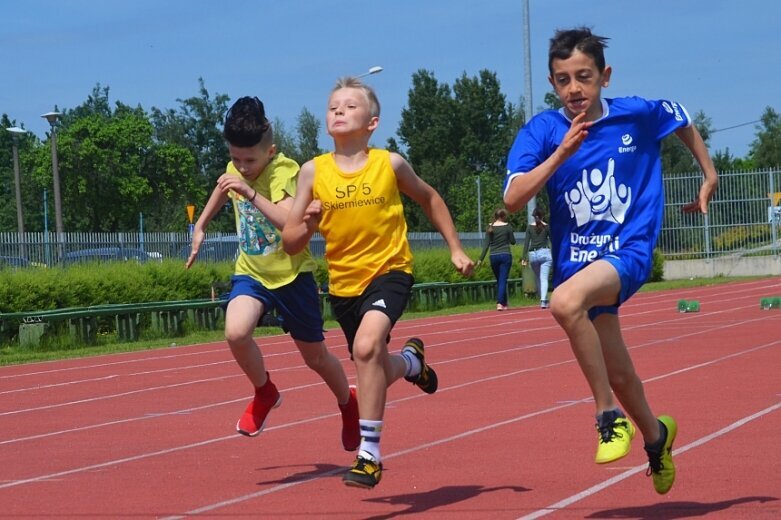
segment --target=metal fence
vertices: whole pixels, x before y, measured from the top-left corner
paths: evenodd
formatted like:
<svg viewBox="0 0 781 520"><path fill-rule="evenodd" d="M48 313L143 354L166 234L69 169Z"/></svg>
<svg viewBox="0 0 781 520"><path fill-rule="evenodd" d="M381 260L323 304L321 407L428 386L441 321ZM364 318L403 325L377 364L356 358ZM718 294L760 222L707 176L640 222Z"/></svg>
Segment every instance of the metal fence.
<svg viewBox="0 0 781 520"><path fill-rule="evenodd" d="M778 233L781 222L781 169L720 172L720 183L707 215L682 213L681 207L697 197L703 178L701 173L669 176L664 181L666 199L663 226L657 245L666 258L671 260L719 257L729 255L777 255L779 251Z"/></svg>
<svg viewBox="0 0 781 520"><path fill-rule="evenodd" d="M777 255L779 251L779 226L781 222L781 169L724 173L720 173L720 184L707 215L681 213L681 206L696 197L702 181L701 173L669 176L664 181L666 198L663 225L658 245L665 258L672 260L751 254ZM190 238L187 232L115 233L25 233L22 237L16 232L2 232L0 236L0 265L22 265L26 262L50 266L70 263L74 261L104 258L143 260L177 259L184 261L190 253ZM199 261L230 260L236 256L237 240L235 235L223 233L209 233L199 256ZM412 251L445 246L439 233L408 233ZM459 233L464 247L482 247L484 233ZM324 255L324 243L321 236L315 234L309 246L316 257ZM516 233L517 242L523 244L524 233Z"/></svg>

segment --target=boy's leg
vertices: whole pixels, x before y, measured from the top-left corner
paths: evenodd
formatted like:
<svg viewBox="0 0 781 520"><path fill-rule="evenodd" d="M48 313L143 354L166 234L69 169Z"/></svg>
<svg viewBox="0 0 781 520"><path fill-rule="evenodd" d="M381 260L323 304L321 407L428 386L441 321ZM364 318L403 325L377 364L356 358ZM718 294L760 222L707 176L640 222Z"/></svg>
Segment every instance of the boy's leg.
<svg viewBox="0 0 781 520"><path fill-rule="evenodd" d="M642 382L636 372L621 334L618 316L610 314L602 314L593 321L599 333L606 362L611 385L616 396L630 416L634 419L644 438L645 449L649 458L649 469L647 474L651 476L656 491L664 495L673 485L675 478L675 468L672 458L672 445L677 433L677 424L670 416L663 416L656 418L653 414L645 396Z"/></svg>
<svg viewBox="0 0 781 520"><path fill-rule="evenodd" d="M658 421L652 412L645 396L642 383L634 368L634 366L620 331L620 323L617 315L605 313L598 316L594 319L594 325L598 333L605 361L611 388L624 409L635 422L647 444L655 442L659 439L660 429Z"/></svg>
<svg viewBox="0 0 781 520"><path fill-rule="evenodd" d="M244 295L238 295L229 302L226 312L225 325L225 337L233 355L240 367L255 387L261 387L267 382L267 376L264 361L260 351L252 336L264 308L262 302L250 296Z"/></svg>
<svg viewBox="0 0 781 520"><path fill-rule="evenodd" d="M383 313L379 311L369 311L364 314L354 340L352 354L356 366L358 386L361 390L359 396L359 404L362 419L375 420L382 420L386 401L387 387L403 376L405 371L405 364L400 355L389 356L386 340L390 332L391 326L390 319Z"/></svg>
<svg viewBox="0 0 781 520"><path fill-rule="evenodd" d="M281 404L281 396L275 386L268 377L262 355L252 336L253 332L264 309L262 302L248 295L237 295L230 300L226 312L225 337L237 362L255 388L255 395L252 402L248 405L238 422L236 427L238 432L244 435L253 436L258 435L263 429L269 411Z"/></svg>
<svg viewBox="0 0 781 520"><path fill-rule="evenodd" d="M616 269L610 263L598 261L587 266L560 285L554 290L551 306L552 314L567 334L575 357L590 387L595 400L597 421L598 443L595 461L599 463L611 462L625 456L629 451L631 440L634 434L634 427L616 407L616 402L611 389L607 366L597 329L589 316L589 310L598 306L609 306L617 304L621 283Z"/></svg>
<svg viewBox="0 0 781 520"><path fill-rule="evenodd" d="M616 305L620 287L620 280L614 267L605 261L595 261L558 286L554 291L551 302L551 312L568 337L574 354L593 394L597 413L615 408L616 404L610 386L605 361L597 331L589 316L589 310L596 306Z"/></svg>
<svg viewBox="0 0 781 520"><path fill-rule="evenodd" d="M295 339L295 343L308 367L317 373L327 385L336 398L342 414L342 441L345 451L355 451L360 445L359 410L355 388L350 388L342 365L336 357L329 352L324 342L306 342Z"/></svg>

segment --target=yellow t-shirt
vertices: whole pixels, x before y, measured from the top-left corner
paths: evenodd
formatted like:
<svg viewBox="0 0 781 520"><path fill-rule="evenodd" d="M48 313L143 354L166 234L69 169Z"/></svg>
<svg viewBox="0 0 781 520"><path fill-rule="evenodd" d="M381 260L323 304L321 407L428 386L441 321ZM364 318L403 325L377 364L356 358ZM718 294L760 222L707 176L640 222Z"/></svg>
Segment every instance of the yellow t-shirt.
<svg viewBox="0 0 781 520"><path fill-rule="evenodd" d="M341 172L330 153L314 158L315 171L313 189L313 197L322 201L322 217L318 229L325 239L329 276L329 293L342 297L358 297L375 278L392 270L412 273L412 256L407 238L407 228L395 173L390 162L390 153L386 150L370 149L367 161L363 168L353 173Z"/></svg>
<svg viewBox="0 0 781 520"><path fill-rule="evenodd" d="M281 246L281 234L252 203L236 193L230 191L229 195L232 199L239 244L239 254L235 266L235 275L248 275L258 280L268 289L274 289L291 283L300 272L316 271L316 262L312 259L308 246L301 252L292 256L286 254ZM287 196L294 197L296 192L296 181L299 169L298 163L278 152L258 178L249 184L257 193L275 204ZM230 175L242 176L230 161L225 171Z"/></svg>

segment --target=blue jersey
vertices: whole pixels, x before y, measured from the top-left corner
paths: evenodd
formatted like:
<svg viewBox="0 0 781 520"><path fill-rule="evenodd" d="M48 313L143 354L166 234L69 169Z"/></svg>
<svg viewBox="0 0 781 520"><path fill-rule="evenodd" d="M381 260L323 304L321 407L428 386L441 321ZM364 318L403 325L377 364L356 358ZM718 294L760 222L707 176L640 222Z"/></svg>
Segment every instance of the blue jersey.
<svg viewBox="0 0 781 520"><path fill-rule="evenodd" d="M646 278L650 272L653 250L662 222L664 201L660 152L662 139L679 128L692 125L690 117L682 105L671 101L628 98L602 99L603 115L589 129L589 134L575 154L565 161L546 183L550 204L551 241L554 264L554 287L590 263L607 255L628 255L639 261ZM530 171L550 157L562 141L572 123L562 111L549 110L535 116L519 132L508 155L505 191L512 178Z"/></svg>

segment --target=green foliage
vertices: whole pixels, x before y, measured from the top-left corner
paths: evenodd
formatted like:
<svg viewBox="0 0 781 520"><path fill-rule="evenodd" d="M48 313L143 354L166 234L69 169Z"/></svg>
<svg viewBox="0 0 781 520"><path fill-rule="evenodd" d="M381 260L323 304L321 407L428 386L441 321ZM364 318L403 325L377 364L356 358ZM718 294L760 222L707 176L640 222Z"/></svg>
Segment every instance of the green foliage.
<svg viewBox="0 0 781 520"><path fill-rule="evenodd" d="M223 173L229 157L222 135L222 123L232 96L210 93L200 77L195 96L176 100L177 106L171 109L134 107L109 99L109 87L97 84L78 107L59 109L64 114L56 127L65 231L136 231L141 213L147 231L180 231L186 223L185 205L204 206L218 176ZM451 84L439 82L432 71L419 70L412 76L407 105L402 112L396 138L389 139L386 147L405 156L418 174L444 197L460 231L472 231L490 219L491 212L501 203L500 188L506 154L525 116L521 108L506 101L495 73L483 69L473 76L464 73ZM51 133L43 142L31 133L18 139L25 231L43 231L45 222L53 229L54 211ZM728 150L715 152L714 160L719 171L778 167L781 163L781 116L769 105L762 115L748 158L733 157ZM320 121L304 107L290 133L278 119L274 123L279 150L302 163L321 152L318 143ZM16 230L16 218L11 133L0 131L0 231ZM698 170L689 151L673 136L663 143L664 175ZM418 205L406 200L405 213L411 231L432 231L432 226ZM229 204L210 224L210 231L234 231L235 224ZM710 119L699 111L694 119L706 142L712 132ZM554 93L546 93L545 102L550 109L561 105ZM2 127L25 126L3 114L1 118ZM477 215L476 180L481 179L481 215ZM538 196L544 203L544 192Z"/></svg>
<svg viewBox="0 0 781 520"><path fill-rule="evenodd" d="M670 135L663 140L661 149L662 165L662 169L665 174L699 171L699 166L691 153L681 140L674 135ZM711 119L705 115L702 111L698 111L693 118L693 122L702 136L707 146L712 129Z"/></svg>
<svg viewBox="0 0 781 520"><path fill-rule="evenodd" d="M184 269L180 261L166 261L161 263L149 262L144 264L128 263L100 263L72 266L67 269L57 268L46 269L0 270L0 312L20 312L108 304L168 301L208 298L214 285L228 282L233 271L233 263L197 263L189 270Z"/></svg>
<svg viewBox="0 0 781 520"><path fill-rule="evenodd" d="M662 251L657 248L653 250L652 267L649 282L660 282L664 280L664 264L665 260Z"/></svg>
<svg viewBox="0 0 781 520"><path fill-rule="evenodd" d="M761 123L751 147L750 155L756 168L773 168L781 166L781 115L771 107L767 107L761 117Z"/></svg>
<svg viewBox="0 0 781 520"><path fill-rule="evenodd" d="M715 236L713 240L714 248L719 251L731 251L755 247L766 244L771 240L771 231L769 223L768 224L754 225L734 226Z"/></svg>
<svg viewBox="0 0 781 520"><path fill-rule="evenodd" d="M402 144L406 146L406 155L418 175L440 193L450 207L460 209L455 211L458 230L473 230L477 229L476 186L475 178L479 175L483 180L493 176L500 179L506 154L522 119L517 108L506 101L495 74L483 69L476 78L463 74L454 84L452 91L449 85L439 83L432 72L421 70L413 74L413 88L409 91L408 105L402 112L402 118L397 132ZM434 230L421 209L414 204L405 204L405 213L410 231L429 231ZM484 192L486 213L490 214L500 201L499 182L487 182ZM398 146L394 140L391 145Z"/></svg>

